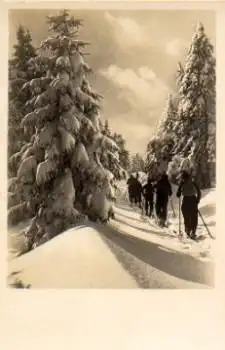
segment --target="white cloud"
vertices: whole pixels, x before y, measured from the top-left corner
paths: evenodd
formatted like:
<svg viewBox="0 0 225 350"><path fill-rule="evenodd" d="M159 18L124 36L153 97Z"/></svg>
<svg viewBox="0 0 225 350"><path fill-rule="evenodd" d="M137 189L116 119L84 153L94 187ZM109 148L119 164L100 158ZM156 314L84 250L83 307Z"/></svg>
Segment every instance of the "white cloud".
<svg viewBox="0 0 225 350"><path fill-rule="evenodd" d="M143 27L138 24L137 22L132 19L128 17L115 17L109 13L107 11L104 16L109 25L111 26L113 30L113 34L116 41L120 46L125 48L129 47L130 48L136 46L142 46L149 45L149 37L147 36L145 31Z"/></svg>
<svg viewBox="0 0 225 350"><path fill-rule="evenodd" d="M167 87L156 75L149 67L141 67L136 71L132 69L122 69L115 65L111 65L106 69L102 69L99 73L115 85L118 89L118 93L115 99L120 97L118 104L124 103L120 100L123 99L130 104L130 111L124 113L114 114L113 107L108 112L106 108L104 113L108 115L111 127L121 133L125 137L128 149L133 153L138 152L145 153L148 141L150 140L153 130L155 126L156 118L160 116L165 104L166 99L168 95L169 90Z"/></svg>
<svg viewBox="0 0 225 350"><path fill-rule="evenodd" d="M150 139L154 129L150 126L145 124L141 124L137 114L136 121L129 113L117 115L117 118L109 118L110 125L113 130L116 130L122 134L126 141L126 146L132 154L138 153L145 154L146 152L147 145Z"/></svg>
<svg viewBox="0 0 225 350"><path fill-rule="evenodd" d="M146 80L152 80L156 79L156 75L152 70L147 67L140 67L139 69L139 73L140 77Z"/></svg>
<svg viewBox="0 0 225 350"><path fill-rule="evenodd" d="M159 107L165 100L168 94L169 90L167 86L162 82L150 68L146 67L140 67L136 73L133 69L122 69L115 65L111 65L106 69L100 70L100 74L109 80L120 89L118 93L129 102L131 106L137 109L140 107L141 109L145 108L154 109Z"/></svg>
<svg viewBox="0 0 225 350"><path fill-rule="evenodd" d="M186 46L187 44L183 41L179 39L176 38L166 42L165 46L165 50L168 55L173 56L179 56L182 52Z"/></svg>

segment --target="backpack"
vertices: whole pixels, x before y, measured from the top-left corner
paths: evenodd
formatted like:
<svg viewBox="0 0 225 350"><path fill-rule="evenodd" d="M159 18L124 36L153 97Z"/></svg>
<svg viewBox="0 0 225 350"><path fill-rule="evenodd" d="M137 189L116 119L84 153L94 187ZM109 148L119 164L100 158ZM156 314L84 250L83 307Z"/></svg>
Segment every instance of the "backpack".
<svg viewBox="0 0 225 350"><path fill-rule="evenodd" d="M186 180L188 181L184 181L184 183L182 185L181 192L183 196L196 196L197 194L197 189L195 183L191 180Z"/></svg>

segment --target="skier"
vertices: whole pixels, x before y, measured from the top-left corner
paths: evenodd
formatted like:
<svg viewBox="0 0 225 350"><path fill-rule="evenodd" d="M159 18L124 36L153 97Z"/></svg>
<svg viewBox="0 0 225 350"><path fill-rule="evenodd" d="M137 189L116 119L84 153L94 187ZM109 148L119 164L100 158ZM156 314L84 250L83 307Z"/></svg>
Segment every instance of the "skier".
<svg viewBox="0 0 225 350"><path fill-rule="evenodd" d="M142 186L139 180L139 175L140 174L136 173L136 178L134 180L134 196L135 204L139 206L139 208L141 208L142 196Z"/></svg>
<svg viewBox="0 0 225 350"><path fill-rule="evenodd" d="M155 186L156 196L156 212L158 219L159 224L160 226L164 226L166 225L167 215L168 197L172 195L172 188L167 175L166 173L163 173L161 177Z"/></svg>
<svg viewBox="0 0 225 350"><path fill-rule="evenodd" d="M182 213L184 219L185 231L188 237L192 239L196 239L196 233L198 222L198 205L200 201L201 197L201 192L199 188L191 176L186 170L182 172L181 182L178 188L177 193L178 199L182 194L183 198L181 208Z"/></svg>
<svg viewBox="0 0 225 350"><path fill-rule="evenodd" d="M131 174L127 182L128 190L128 192L130 204L131 206L134 203L135 199L135 188L134 190L135 184L135 180L133 175Z"/></svg>
<svg viewBox="0 0 225 350"><path fill-rule="evenodd" d="M147 183L143 188L143 193L142 191L145 201L145 213L147 217L149 213L149 217L151 217L153 212L153 186L151 178L149 176ZM149 210L150 208L150 212Z"/></svg>

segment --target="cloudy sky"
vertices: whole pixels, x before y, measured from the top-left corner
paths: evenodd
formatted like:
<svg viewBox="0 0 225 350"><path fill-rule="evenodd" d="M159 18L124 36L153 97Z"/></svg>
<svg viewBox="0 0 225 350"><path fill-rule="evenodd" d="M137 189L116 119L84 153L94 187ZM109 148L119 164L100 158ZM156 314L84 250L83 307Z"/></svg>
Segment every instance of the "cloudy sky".
<svg viewBox="0 0 225 350"><path fill-rule="evenodd" d="M90 55L86 57L88 62L94 70L94 74L91 79L94 89L104 95L104 100L102 106L102 119L108 119L113 130L121 133L126 139L127 147L131 153L145 153L147 144L162 113L168 93L174 91L176 69L178 61L183 61L191 40L196 25L199 20L204 24L206 32L214 46L216 41L215 24L215 14L211 11L174 11L138 10L132 11L74 10L70 12L76 17L84 19L84 26L80 32L81 38L89 41L91 45L88 49ZM16 29L20 23L30 29L35 47L39 45L40 41L47 37L46 15L55 11L39 10L14 10L9 13L9 54L11 57L16 39Z"/></svg>

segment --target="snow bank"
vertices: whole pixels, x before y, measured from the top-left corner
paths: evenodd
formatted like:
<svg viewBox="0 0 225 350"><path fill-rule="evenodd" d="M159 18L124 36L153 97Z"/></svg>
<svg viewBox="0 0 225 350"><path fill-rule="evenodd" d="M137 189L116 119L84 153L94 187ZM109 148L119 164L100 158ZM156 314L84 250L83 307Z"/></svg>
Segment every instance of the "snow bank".
<svg viewBox="0 0 225 350"><path fill-rule="evenodd" d="M137 288L136 282L121 266L112 253L103 242L98 233L94 228L86 226L82 226L70 229L26 254L12 260L8 264L9 283L10 284L17 279L22 281L24 285L30 285L31 288Z"/></svg>
<svg viewBox="0 0 225 350"><path fill-rule="evenodd" d="M11 254L8 263L9 283L17 279L22 281L24 285L31 285L31 288L137 288L136 284L132 277L125 271L108 248L104 244L97 230L89 224L70 229L30 252L22 256L16 258ZM108 226L102 226L102 231L111 226L120 231L122 235L135 237L147 242L159 245L166 250L179 252L181 254L189 255L204 262L213 262L215 243L212 239L208 238L207 233L199 217L198 233L207 236L205 240L199 243L191 242L187 245L182 244L178 239L176 234L172 234L159 228L153 224L145 221L141 215L141 211L137 208L130 208L128 203L124 199L127 189L126 180L117 183L118 189L116 194L120 193L121 197L117 196L116 221L112 221ZM216 224L215 211L216 204L215 189L211 189L203 192L202 198L199 208L212 234L215 236L215 228ZM173 201L176 217L173 217L171 205L169 204L168 211L168 219L178 231L178 201L176 197L176 187L174 187ZM23 227L20 225L19 229L13 228L8 232L15 245L23 245L19 232ZM181 225L184 228L183 219Z"/></svg>

